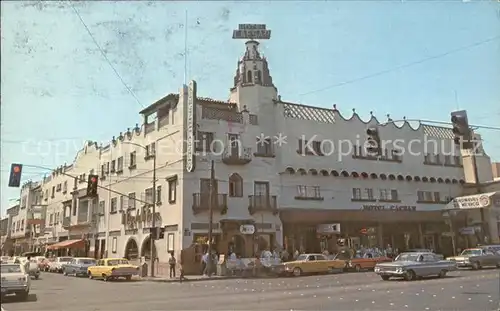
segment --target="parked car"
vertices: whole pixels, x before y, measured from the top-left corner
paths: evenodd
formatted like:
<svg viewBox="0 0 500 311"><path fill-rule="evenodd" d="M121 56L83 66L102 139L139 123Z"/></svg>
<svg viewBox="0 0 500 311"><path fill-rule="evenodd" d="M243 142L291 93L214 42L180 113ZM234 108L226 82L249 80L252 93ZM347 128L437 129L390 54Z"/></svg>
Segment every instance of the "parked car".
<svg viewBox="0 0 500 311"><path fill-rule="evenodd" d="M449 271L453 271L457 269L455 262L447 260L441 260L441 258L435 254L430 252L416 252L402 253L396 257L395 261L392 262L380 263L376 265L374 271L384 280L388 280L392 277L404 278L405 280L410 281L414 280L418 277L423 277L434 276L445 277Z"/></svg>
<svg viewBox="0 0 500 311"><path fill-rule="evenodd" d="M40 270L43 271L44 267L44 262L46 261L46 257L42 256L37 256L33 258L37 261L37 262Z"/></svg>
<svg viewBox="0 0 500 311"><path fill-rule="evenodd" d="M500 254L487 246L482 247L465 249L459 256L450 257L446 259L456 262L457 266L461 268L471 268L475 270L490 266L500 268Z"/></svg>
<svg viewBox="0 0 500 311"><path fill-rule="evenodd" d="M121 278L126 278L124 279L129 280L135 275L139 275L139 267L130 264L127 259L113 258L107 258L105 259L101 259L96 262L96 265L88 267L88 277L91 279L101 279L105 281Z"/></svg>
<svg viewBox="0 0 500 311"><path fill-rule="evenodd" d="M296 260L284 263L283 266L284 270L284 274L296 276L299 276L303 274L322 273L327 273L335 271L343 271L346 266L346 261L337 259L328 259L325 255L321 254L302 254L298 256Z"/></svg>
<svg viewBox="0 0 500 311"><path fill-rule="evenodd" d="M357 272L364 270L373 270L377 263L388 262L392 262L392 259L379 252L358 252L354 257L347 261L347 266L346 266L348 270L354 270Z"/></svg>
<svg viewBox="0 0 500 311"><path fill-rule="evenodd" d="M63 271L63 265L68 263L74 258L72 257L56 257L54 261L50 262L49 263L49 272L53 272L62 273Z"/></svg>
<svg viewBox="0 0 500 311"><path fill-rule="evenodd" d="M63 274L66 276L71 275L80 276L82 275L87 276L88 274L88 268L96 265L96 260L92 258L73 258L69 263L64 265L63 268Z"/></svg>
<svg viewBox="0 0 500 311"><path fill-rule="evenodd" d="M5 296L10 294L14 294L23 300L27 300L29 293L31 285L31 281L30 277L22 264L15 264L0 264L1 280L1 300L3 301Z"/></svg>

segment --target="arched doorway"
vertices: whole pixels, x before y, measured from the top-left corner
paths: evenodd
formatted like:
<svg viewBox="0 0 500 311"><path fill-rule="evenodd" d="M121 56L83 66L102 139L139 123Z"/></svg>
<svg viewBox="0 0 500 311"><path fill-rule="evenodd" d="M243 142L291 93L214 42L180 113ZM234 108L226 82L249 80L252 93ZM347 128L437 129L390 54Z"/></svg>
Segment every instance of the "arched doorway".
<svg viewBox="0 0 500 311"><path fill-rule="evenodd" d="M131 260L138 259L139 255L139 252L137 243L134 238L130 238L127 243L125 249L125 255L124 257L129 260Z"/></svg>
<svg viewBox="0 0 500 311"><path fill-rule="evenodd" d="M144 241L142 246L141 253L141 257L145 257L147 259L145 260L150 260L151 250L151 238L148 236ZM155 246L153 242L153 257L156 258L157 258L157 251Z"/></svg>
<svg viewBox="0 0 500 311"><path fill-rule="evenodd" d="M241 256L245 256L245 239L240 235L234 235L228 244L229 246L229 250L235 253L236 255Z"/></svg>

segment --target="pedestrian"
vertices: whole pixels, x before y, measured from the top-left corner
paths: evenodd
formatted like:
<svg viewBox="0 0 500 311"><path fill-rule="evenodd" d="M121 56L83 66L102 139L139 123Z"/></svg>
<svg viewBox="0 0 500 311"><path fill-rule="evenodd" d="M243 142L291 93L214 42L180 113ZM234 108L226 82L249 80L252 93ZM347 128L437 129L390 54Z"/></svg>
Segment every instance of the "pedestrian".
<svg viewBox="0 0 500 311"><path fill-rule="evenodd" d="M209 256L208 251L202 258L202 273L204 276L208 276L208 272L209 268L208 266Z"/></svg>
<svg viewBox="0 0 500 311"><path fill-rule="evenodd" d="M180 273L180 283L184 282L182 281L185 280L184 273L183 264L182 257L181 255L181 259L179 263Z"/></svg>
<svg viewBox="0 0 500 311"><path fill-rule="evenodd" d="M170 278L175 278L176 276L176 271L175 273L176 265L176 259L174 255L174 252L171 252L171 257L169 259L170 274Z"/></svg>

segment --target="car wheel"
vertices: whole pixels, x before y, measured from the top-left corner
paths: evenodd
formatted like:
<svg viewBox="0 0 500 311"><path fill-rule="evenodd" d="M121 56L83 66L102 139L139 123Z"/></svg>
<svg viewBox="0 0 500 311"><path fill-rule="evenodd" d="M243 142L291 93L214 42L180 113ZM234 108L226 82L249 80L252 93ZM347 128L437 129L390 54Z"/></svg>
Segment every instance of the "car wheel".
<svg viewBox="0 0 500 311"><path fill-rule="evenodd" d="M497 262L496 267L496 268L500 268L500 262Z"/></svg>
<svg viewBox="0 0 500 311"><path fill-rule="evenodd" d="M438 276L441 278L447 277L446 276L446 275L448 271L443 269L444 270L441 270Z"/></svg>
<svg viewBox="0 0 500 311"><path fill-rule="evenodd" d="M126 281L131 281L132 277L133 276L127 276L125 277Z"/></svg>
<svg viewBox="0 0 500 311"><path fill-rule="evenodd" d="M390 276L386 275L383 275L381 276L382 280L387 281L390 279Z"/></svg>
<svg viewBox="0 0 500 311"><path fill-rule="evenodd" d="M404 279L407 281L412 281L416 279L416 276L414 271L413 270L409 270L405 272Z"/></svg>
<svg viewBox="0 0 500 311"><path fill-rule="evenodd" d="M357 272L361 272L362 269L360 265L356 265L355 267L355 271Z"/></svg>
<svg viewBox="0 0 500 311"><path fill-rule="evenodd" d="M39 275L35 275L35 280L38 280L39 279Z"/></svg>
<svg viewBox="0 0 500 311"><path fill-rule="evenodd" d="M481 268L478 262L473 262L471 268L472 266L472 270L479 270Z"/></svg>
<svg viewBox="0 0 500 311"><path fill-rule="evenodd" d="M298 267L297 267L293 269L293 275L296 276L300 276L302 274L302 270Z"/></svg>
<svg viewBox="0 0 500 311"><path fill-rule="evenodd" d="M68 276L68 274L65 270L63 273L64 276Z"/></svg>
<svg viewBox="0 0 500 311"><path fill-rule="evenodd" d="M108 281L110 280L110 277L104 274L102 274L102 277L103 281L107 282Z"/></svg>
<svg viewBox="0 0 500 311"><path fill-rule="evenodd" d="M88 278L91 279L93 279L93 277L91 273L89 271L88 276Z"/></svg>

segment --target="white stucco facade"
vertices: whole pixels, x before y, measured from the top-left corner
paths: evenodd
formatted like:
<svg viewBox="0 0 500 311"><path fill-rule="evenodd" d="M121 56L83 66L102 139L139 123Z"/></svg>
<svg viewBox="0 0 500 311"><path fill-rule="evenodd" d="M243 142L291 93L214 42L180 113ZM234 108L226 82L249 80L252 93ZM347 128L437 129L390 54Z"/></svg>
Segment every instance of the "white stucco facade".
<svg viewBox="0 0 500 311"><path fill-rule="evenodd" d="M151 224L152 191L156 191L156 225L165 228L164 238L154 242L159 261L167 261L168 251L174 251L176 255L196 241L196 237L207 234L209 221L206 179L210 177L210 162L215 161L215 178L217 182L216 204L213 217L214 234L224 236L222 222L254 223L258 235L268 235L268 243L289 247L284 227L300 223L311 225L334 223L342 223L342 227L375 226L393 222L424 223L440 213L444 205L462 192L462 184L466 181L460 151L454 145L451 129L426 125L414 128L407 122L382 124L374 117L363 121L354 110L350 116L343 116L336 107L320 108L290 103L281 99L270 75L267 60L261 56L256 41L248 41L244 57L240 59L228 102L198 97L196 101L196 130L198 142L194 172L185 172L187 87L182 87L177 94L169 94L141 112L143 122L119 133L105 146L89 141L76 156L74 162L55 169L41 184L46 212L43 241L54 242L63 239L88 239L89 249L107 257L143 256L148 254L149 228ZM371 157L361 147L367 139L366 130L371 127L377 128L381 139L386 143L383 157ZM97 198L86 198L87 179L89 174L98 174L100 187ZM217 141L214 152L201 152L204 141ZM156 154L156 189L153 189L153 163L152 154ZM236 154L231 152L231 138L238 141ZM262 138L269 139L269 145L257 144ZM136 242L137 250L130 250L130 241ZM308 141L315 141L311 149L307 150ZM489 159L484 155L485 166Z"/></svg>

